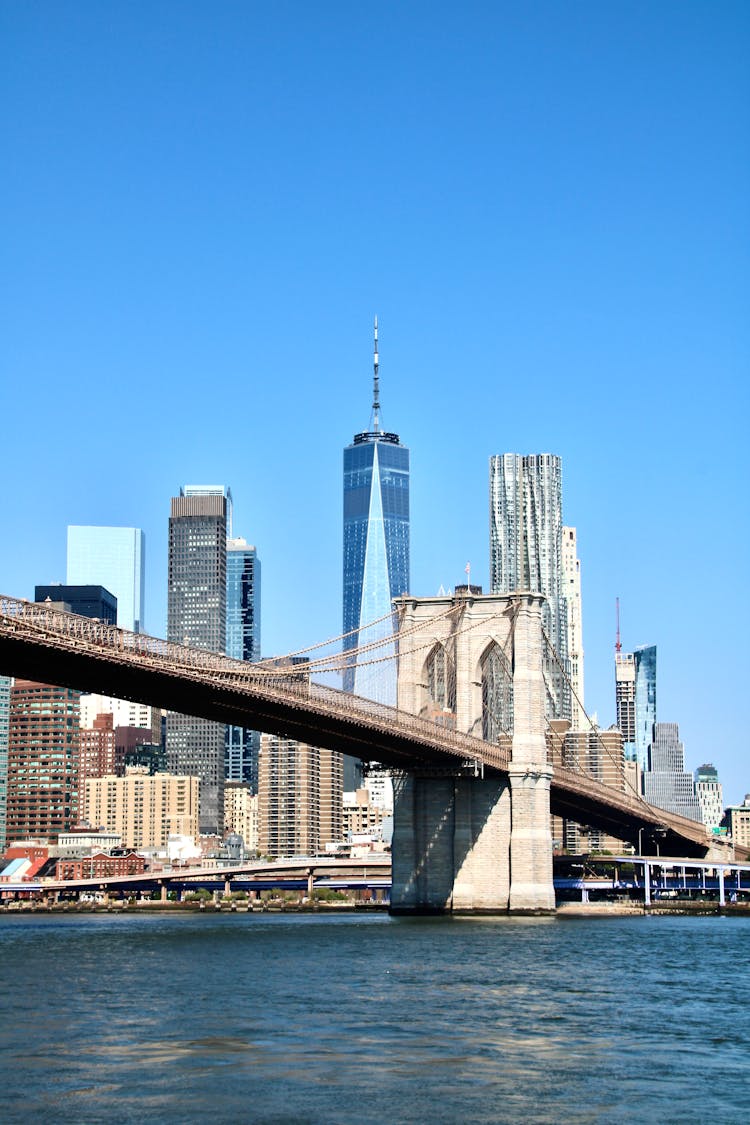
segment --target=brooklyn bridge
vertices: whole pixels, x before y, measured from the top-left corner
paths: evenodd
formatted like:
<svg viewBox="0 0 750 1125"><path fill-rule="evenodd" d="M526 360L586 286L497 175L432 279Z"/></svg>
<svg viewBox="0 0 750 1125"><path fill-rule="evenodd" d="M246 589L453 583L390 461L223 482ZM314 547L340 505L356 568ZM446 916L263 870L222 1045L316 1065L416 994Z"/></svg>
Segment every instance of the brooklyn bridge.
<svg viewBox="0 0 750 1125"><path fill-rule="evenodd" d="M726 843L708 839L704 825L649 805L637 792L608 784L553 750L546 705L549 658L542 621L542 597L523 591L514 595L395 600L398 627L390 645L398 670L398 705L395 709L321 683L342 671L352 654L245 663L14 598L0 596L0 673L110 695L208 719L277 734L374 762L395 772L392 908L408 910L553 910L550 812L599 829L637 845L658 839L663 854L730 858ZM505 709L488 736L483 668L490 650L505 673ZM452 676L451 707L438 711L429 707L436 651ZM384 661L376 645L356 652L357 661Z"/></svg>

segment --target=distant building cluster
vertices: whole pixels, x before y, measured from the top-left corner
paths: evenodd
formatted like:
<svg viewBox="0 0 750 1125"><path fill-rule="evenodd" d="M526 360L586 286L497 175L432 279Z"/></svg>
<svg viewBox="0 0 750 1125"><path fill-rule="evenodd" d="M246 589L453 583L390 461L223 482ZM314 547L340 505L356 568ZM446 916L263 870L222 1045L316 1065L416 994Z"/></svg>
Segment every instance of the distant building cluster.
<svg viewBox="0 0 750 1125"><path fill-rule="evenodd" d="M64 879L84 872L135 871L154 857L200 856L231 841L232 849L274 857L356 848L387 849L392 829L393 787L387 770L288 738L58 686L0 676L0 842L8 871L34 874L54 861ZM708 762L689 774L677 724L657 717L656 645L622 652L618 633L614 667L616 725L601 730L585 710L582 587L576 528L563 522L562 460L557 455L500 453L489 458L489 598L522 590L543 594L549 760L556 766L583 770L609 786L641 795L653 805L705 823L707 830L750 846L750 795L742 805L725 808L717 769ZM397 434L382 428L376 320L372 411L369 424L343 451L342 641L344 690L395 707L398 696L394 601L410 589L410 452ZM184 485L170 501L168 519L167 640L251 663L261 658L261 562L256 548L234 532L232 491L224 485ZM146 540L141 528L69 526L66 583L35 586L35 600L136 633L144 631ZM482 735L502 743L512 726L513 700L502 652L493 650L482 664ZM424 716L449 727L455 724L457 691L455 664L445 646L425 655ZM553 816L551 830L556 846L571 852L621 850L623 842L590 827ZM455 589L464 598L482 598L467 565L468 583ZM368 646L380 643L377 661L367 658ZM308 675L303 658L297 658L300 677Z"/></svg>

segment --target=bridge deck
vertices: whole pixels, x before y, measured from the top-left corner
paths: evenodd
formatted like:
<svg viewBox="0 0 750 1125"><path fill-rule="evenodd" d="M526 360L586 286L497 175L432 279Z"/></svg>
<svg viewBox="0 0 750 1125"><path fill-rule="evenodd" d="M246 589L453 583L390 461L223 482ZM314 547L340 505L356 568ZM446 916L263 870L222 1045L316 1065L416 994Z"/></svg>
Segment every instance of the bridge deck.
<svg viewBox="0 0 750 1125"><path fill-rule="evenodd" d="M456 768L467 762L479 769L506 773L509 765L509 749L449 729L422 718L309 681L299 670L267 663L251 665L51 609L44 605L0 596L0 673L129 699L204 718L279 734L399 770L419 768ZM664 832L665 846L677 854L703 854L709 844L703 825L651 806L638 797L612 788L583 773L555 767L551 788L552 812L635 841L639 830Z"/></svg>

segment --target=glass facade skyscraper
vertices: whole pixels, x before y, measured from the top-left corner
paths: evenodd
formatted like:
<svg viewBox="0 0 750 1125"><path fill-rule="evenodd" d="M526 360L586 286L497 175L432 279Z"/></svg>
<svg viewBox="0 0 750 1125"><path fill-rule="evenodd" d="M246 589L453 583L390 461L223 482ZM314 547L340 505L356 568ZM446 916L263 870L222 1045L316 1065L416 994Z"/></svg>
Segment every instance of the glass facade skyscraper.
<svg viewBox="0 0 750 1125"><path fill-rule="evenodd" d="M564 589L562 498L562 470L560 457L552 454L524 455L508 453L490 457L490 588L492 594L507 594L523 589L543 594L546 600L543 610L543 623L557 657L547 654L545 668L550 717L571 719L570 664L568 646L568 609Z"/></svg>
<svg viewBox="0 0 750 1125"><path fill-rule="evenodd" d="M649 755L656 719L656 646L643 646L634 650L635 680L635 753L637 762L644 773L650 769Z"/></svg>
<svg viewBox="0 0 750 1125"><path fill-rule="evenodd" d="M179 496L172 498L169 526L168 599L167 637L169 641L224 654L226 645L227 551L227 510L232 501L230 492L222 486L184 486ZM203 833L222 833L225 741L225 725L170 712L167 721L167 761L170 772L200 776L200 828Z"/></svg>
<svg viewBox="0 0 750 1125"><path fill-rule="evenodd" d="M68 585L100 584L113 593L117 599L117 625L134 633L144 631L145 579L145 537L142 529L122 527L69 526L67 533L67 570L66 581Z"/></svg>
<svg viewBox="0 0 750 1125"><path fill-rule="evenodd" d="M229 538L227 542L226 570L227 576L226 625L226 656L245 661L260 660L260 609L261 567L255 547L249 545L242 538ZM225 773L226 780L249 783L257 794L260 733L241 727L229 725L226 730Z"/></svg>
<svg viewBox="0 0 750 1125"><path fill-rule="evenodd" d="M377 336L376 320L373 417L370 430L357 434L344 451L343 514L343 624L345 652L393 635L392 599L408 592L410 563L410 524L409 501L410 466L408 448L401 444L398 435L380 430ZM396 662L367 663L353 658L344 678L345 690L392 706L396 704ZM390 654L387 647L376 650L375 657L381 660ZM391 650L395 658L394 643Z"/></svg>

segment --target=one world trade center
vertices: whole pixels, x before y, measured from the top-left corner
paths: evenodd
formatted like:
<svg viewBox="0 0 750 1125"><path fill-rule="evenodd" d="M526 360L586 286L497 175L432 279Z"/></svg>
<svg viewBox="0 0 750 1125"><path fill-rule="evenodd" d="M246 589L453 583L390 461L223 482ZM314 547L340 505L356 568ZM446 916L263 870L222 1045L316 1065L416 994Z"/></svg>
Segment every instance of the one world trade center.
<svg viewBox="0 0 750 1125"><path fill-rule="evenodd" d="M373 402L369 429L355 435L352 443L344 449L343 559L343 616L344 650L352 655L344 677L345 690L390 706L396 706L397 674L395 656L394 628L392 599L409 591L409 449L400 443L398 434L381 430L379 384L378 325L375 317Z"/></svg>

